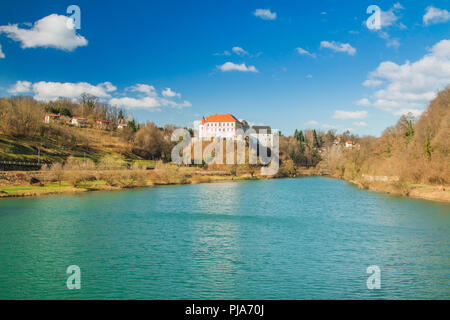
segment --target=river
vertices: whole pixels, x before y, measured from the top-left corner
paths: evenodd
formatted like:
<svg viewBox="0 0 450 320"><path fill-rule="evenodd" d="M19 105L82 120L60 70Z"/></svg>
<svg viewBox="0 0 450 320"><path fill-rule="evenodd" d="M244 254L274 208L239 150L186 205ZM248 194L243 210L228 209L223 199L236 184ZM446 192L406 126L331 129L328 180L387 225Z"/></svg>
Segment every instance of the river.
<svg viewBox="0 0 450 320"><path fill-rule="evenodd" d="M450 299L450 204L404 198L360 190L339 180L317 177L160 187L114 192L104 192L35 198L7 199L0 200L0 299L423 299ZM81 271L81 289L69 290L66 285L68 265L78 265ZM380 289L368 289L366 268L374 265L380 268Z"/></svg>

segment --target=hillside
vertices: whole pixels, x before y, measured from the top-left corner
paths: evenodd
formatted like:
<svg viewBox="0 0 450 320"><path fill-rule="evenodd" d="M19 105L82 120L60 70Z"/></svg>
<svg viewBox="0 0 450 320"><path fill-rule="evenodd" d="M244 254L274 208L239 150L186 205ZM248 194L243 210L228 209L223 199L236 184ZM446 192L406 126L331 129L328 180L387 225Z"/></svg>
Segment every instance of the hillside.
<svg viewBox="0 0 450 320"><path fill-rule="evenodd" d="M440 191L447 190L450 183L450 87L439 93L417 120L412 115L402 116L394 126L387 128L379 138L365 137L358 139L359 147L348 150L338 150L331 148L327 151L327 156L319 163L319 167L327 168L337 177L355 182L362 187L378 191L387 191L406 195L419 192L417 189L425 190L428 185L437 186ZM445 196L450 199L450 195Z"/></svg>

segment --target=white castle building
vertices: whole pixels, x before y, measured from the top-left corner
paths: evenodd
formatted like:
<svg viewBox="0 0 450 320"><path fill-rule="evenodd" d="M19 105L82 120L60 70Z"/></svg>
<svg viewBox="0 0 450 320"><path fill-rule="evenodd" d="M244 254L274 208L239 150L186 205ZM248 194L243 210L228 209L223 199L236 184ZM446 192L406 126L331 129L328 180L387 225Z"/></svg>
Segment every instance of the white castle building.
<svg viewBox="0 0 450 320"><path fill-rule="evenodd" d="M203 117L200 124L198 128L199 134L199 138L204 139L215 138L213 137L229 138L236 137L238 129L246 130L245 123L240 121L231 114L227 114L221 115L218 114L214 115L209 115L206 119Z"/></svg>
<svg viewBox="0 0 450 320"><path fill-rule="evenodd" d="M199 137L201 139L209 139L218 137L221 138L239 138L237 130L241 129L245 133L249 128L248 123L244 120L239 120L231 114L217 114L208 116L207 118L203 117L198 127ZM273 140L273 135L277 133L276 130L272 130L270 126L253 126L250 131L250 138L255 139L259 143L267 147L272 146Z"/></svg>

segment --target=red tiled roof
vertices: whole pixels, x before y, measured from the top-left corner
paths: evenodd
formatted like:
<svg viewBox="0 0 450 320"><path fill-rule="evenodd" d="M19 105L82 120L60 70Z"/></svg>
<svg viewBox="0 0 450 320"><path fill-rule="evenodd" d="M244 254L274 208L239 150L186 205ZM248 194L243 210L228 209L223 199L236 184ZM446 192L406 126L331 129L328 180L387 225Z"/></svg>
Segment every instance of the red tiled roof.
<svg viewBox="0 0 450 320"><path fill-rule="evenodd" d="M201 124L204 124L206 120L204 119L206 118L202 117Z"/></svg>
<svg viewBox="0 0 450 320"><path fill-rule="evenodd" d="M60 115L56 114L47 114L47 116L52 117L60 117Z"/></svg>
<svg viewBox="0 0 450 320"><path fill-rule="evenodd" d="M211 115L207 117L206 122L236 122L238 121L234 116L230 114L226 114L222 115L216 114L218 115Z"/></svg>

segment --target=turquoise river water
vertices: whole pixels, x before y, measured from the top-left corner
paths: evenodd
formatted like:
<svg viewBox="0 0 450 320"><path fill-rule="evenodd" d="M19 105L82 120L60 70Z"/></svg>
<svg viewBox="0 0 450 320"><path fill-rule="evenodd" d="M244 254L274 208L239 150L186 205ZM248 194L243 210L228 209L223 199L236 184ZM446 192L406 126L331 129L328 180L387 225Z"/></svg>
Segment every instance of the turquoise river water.
<svg viewBox="0 0 450 320"><path fill-rule="evenodd" d="M0 299L437 299L450 299L450 204L397 197L360 190L339 180L312 177L306 178L175 186L35 198L5 199L0 201ZM81 271L81 289L69 290L66 285L68 265L78 265ZM380 268L380 289L368 289L366 268L374 264Z"/></svg>

